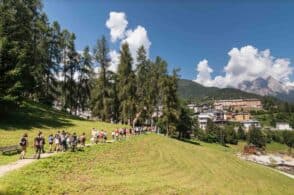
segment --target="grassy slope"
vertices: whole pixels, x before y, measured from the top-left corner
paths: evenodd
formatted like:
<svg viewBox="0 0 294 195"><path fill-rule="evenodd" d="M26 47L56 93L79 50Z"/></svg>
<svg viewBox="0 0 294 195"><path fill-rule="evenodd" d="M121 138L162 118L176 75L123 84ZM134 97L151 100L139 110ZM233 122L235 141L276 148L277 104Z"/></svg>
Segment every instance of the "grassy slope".
<svg viewBox="0 0 294 195"><path fill-rule="evenodd" d="M225 148L218 145L201 143L201 145L196 145L182 142L161 136L153 135L141 136L119 143L100 145L87 148L85 152L73 153L69 153L42 160L25 168L10 174L0 179L0 185L3 193L11 192L44 193L93 194L118 193L127 194L140 193L173 194L177 193L184 194L291 194L294 190L294 180L278 173L268 168L255 164L239 160L234 154L234 149L230 148Z"/></svg>
<svg viewBox="0 0 294 195"><path fill-rule="evenodd" d="M84 131L89 139L91 133L91 129L94 127L100 130L103 129L109 132L120 126L111 124L94 121L84 120L74 117L46 106L30 102L26 102L18 112L10 113L4 118L0 118L0 146L14 145L19 143L20 138L24 132L28 133L30 144L29 153L33 153L33 139L37 134L40 129L46 137L46 141L49 134L53 132L53 134L59 130L65 130L71 132L75 132L80 136ZM14 161L18 158L18 155L6 156L0 155L0 165L3 164Z"/></svg>

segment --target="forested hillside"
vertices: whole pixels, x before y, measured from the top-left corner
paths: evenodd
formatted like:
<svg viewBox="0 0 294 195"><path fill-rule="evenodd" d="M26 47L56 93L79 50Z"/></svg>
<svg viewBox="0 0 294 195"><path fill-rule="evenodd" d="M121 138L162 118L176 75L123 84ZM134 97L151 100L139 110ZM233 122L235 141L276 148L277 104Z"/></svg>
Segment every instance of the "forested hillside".
<svg viewBox="0 0 294 195"><path fill-rule="evenodd" d="M185 99L201 99L205 98L216 99L224 99L245 98L263 98L260 96L255 94L244 92L240 90L232 88L226 88L222 89L214 87L206 87L193 81L184 79L180 79L178 82L178 92L179 96Z"/></svg>

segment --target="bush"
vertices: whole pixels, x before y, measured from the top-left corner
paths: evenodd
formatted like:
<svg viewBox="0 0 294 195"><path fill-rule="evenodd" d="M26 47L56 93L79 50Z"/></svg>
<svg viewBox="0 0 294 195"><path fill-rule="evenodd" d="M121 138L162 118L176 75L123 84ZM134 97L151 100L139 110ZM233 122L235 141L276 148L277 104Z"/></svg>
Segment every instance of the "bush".
<svg viewBox="0 0 294 195"><path fill-rule="evenodd" d="M234 145L238 144L238 139L237 134L234 129L234 128L230 126L231 127L226 128L224 134L225 132L225 143L234 144Z"/></svg>
<svg viewBox="0 0 294 195"><path fill-rule="evenodd" d="M292 131L283 131L283 138L285 143L289 148L289 152L291 155L291 150L294 146L294 132Z"/></svg>
<svg viewBox="0 0 294 195"><path fill-rule="evenodd" d="M246 134L244 130L241 126L239 126L237 132L237 136L239 140L246 140Z"/></svg>
<svg viewBox="0 0 294 195"><path fill-rule="evenodd" d="M266 135L258 128L254 127L250 129L248 133L247 140L248 144L253 144L258 147L261 148L265 147L266 145Z"/></svg>

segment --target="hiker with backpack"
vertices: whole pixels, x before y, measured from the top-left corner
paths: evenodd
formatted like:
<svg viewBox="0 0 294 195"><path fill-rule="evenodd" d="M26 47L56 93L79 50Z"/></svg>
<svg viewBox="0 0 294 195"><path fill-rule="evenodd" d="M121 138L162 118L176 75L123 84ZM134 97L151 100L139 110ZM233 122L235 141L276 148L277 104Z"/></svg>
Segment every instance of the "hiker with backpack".
<svg viewBox="0 0 294 195"><path fill-rule="evenodd" d="M39 132L37 137L35 137L34 142L34 146L36 150L36 158L39 159L40 159L41 154L43 147L44 143L43 142L44 140L42 136L42 132L41 131Z"/></svg>
<svg viewBox="0 0 294 195"><path fill-rule="evenodd" d="M28 136L26 132L22 137L19 144L21 147L21 152L20 159L24 159L25 157L26 151L28 144L28 138L27 140Z"/></svg>

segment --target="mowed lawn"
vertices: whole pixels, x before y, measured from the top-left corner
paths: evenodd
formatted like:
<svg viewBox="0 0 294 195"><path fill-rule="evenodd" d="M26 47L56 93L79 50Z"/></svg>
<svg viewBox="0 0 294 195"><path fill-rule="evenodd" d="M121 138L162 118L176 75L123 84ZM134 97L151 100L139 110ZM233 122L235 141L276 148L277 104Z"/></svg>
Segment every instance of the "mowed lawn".
<svg viewBox="0 0 294 195"><path fill-rule="evenodd" d="M65 130L71 133L75 132L80 135L85 132L89 142L91 136L91 132L92 128L96 128L98 130L107 130L109 139L111 136L111 132L117 128L127 126L100 122L88 120L86 120L71 116L63 112L53 109L49 107L31 102L25 102L21 108L16 112L7 114L7 116L0 118L0 147L3 146L18 145L21 137L24 133L28 133L29 145L28 152L28 156L32 156L34 152L33 143L34 137L36 137L38 132L42 131L47 140L48 136L53 133L53 135L59 131ZM0 155L0 165L6 164L13 161L16 161L19 157L18 155L14 155L10 156ZM45 145L48 147L48 144Z"/></svg>
<svg viewBox="0 0 294 195"><path fill-rule="evenodd" d="M41 160L22 169L8 174L0 179L0 185L3 194L13 193L36 194L268 194L293 194L294 190L294 180L263 166L240 160L235 156L233 148L227 148L214 144L209 144L201 143L198 145L183 142L159 135L152 134L146 135L136 136L125 141L109 144L104 144L88 147L84 152L70 153L66 153Z"/></svg>

